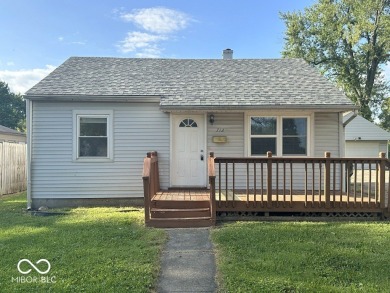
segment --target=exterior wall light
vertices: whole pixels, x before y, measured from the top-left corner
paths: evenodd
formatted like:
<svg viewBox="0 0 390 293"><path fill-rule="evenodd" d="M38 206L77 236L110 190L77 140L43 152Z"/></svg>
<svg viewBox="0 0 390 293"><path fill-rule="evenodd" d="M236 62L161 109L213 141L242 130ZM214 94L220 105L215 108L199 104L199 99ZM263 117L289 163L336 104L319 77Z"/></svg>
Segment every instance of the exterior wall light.
<svg viewBox="0 0 390 293"><path fill-rule="evenodd" d="M211 114L209 117L209 121L211 125L213 125L215 121L215 117L214 114Z"/></svg>

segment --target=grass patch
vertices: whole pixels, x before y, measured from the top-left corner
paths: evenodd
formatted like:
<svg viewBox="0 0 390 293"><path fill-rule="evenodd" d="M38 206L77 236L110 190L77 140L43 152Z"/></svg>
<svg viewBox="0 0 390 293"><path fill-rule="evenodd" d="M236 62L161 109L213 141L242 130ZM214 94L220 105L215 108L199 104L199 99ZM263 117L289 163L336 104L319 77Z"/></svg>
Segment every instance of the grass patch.
<svg viewBox="0 0 390 293"><path fill-rule="evenodd" d="M132 208L86 208L66 209L66 215L45 216L33 216L25 211L26 203L26 194L22 193L17 195L0 198L0 287L2 292L150 292L155 285L158 273L160 252L167 236L163 230L144 228L144 211ZM33 269L29 274L23 275L17 270L17 265L20 259L29 259L34 264L41 259L47 259L51 265L51 270L47 275L41 275ZM26 262L20 266L23 271L32 268ZM26 277L29 282L19 283L17 277ZM41 263L35 265L42 270L46 269L47 265ZM52 283L43 282L42 276L47 280L56 282ZM125 212L119 212L126 209L131 211Z"/></svg>
<svg viewBox="0 0 390 293"><path fill-rule="evenodd" d="M232 224L228 224L213 230L212 237L217 249L217 259L221 292L388 292L390 287L390 223L361 223L331 222L327 223L295 222L238 222Z"/></svg>

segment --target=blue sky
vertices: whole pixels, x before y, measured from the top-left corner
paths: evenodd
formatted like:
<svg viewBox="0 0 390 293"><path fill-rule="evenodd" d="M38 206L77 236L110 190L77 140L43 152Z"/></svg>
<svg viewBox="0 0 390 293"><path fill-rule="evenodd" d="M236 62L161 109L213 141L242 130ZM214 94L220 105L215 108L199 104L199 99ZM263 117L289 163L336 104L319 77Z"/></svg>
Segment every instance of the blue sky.
<svg viewBox="0 0 390 293"><path fill-rule="evenodd" d="M137 0L32 0L0 0L0 79L8 83L13 91L22 93L71 56L157 57L164 58L221 58L222 49L229 48L234 49L234 58L279 58L284 42L284 23L280 20L279 12L300 10L313 4L315 0L274 0L270 1L262 0L223 0L201 0L193 1L175 0L169 1Z"/></svg>

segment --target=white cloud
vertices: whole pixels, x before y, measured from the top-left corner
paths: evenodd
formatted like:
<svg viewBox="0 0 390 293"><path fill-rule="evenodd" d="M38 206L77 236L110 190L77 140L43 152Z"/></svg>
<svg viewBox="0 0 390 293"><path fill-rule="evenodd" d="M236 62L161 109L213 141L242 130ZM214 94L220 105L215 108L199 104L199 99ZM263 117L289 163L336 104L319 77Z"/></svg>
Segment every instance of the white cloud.
<svg viewBox="0 0 390 293"><path fill-rule="evenodd" d="M88 42L84 40L80 41L72 41L68 39L70 38L66 38L62 36L60 36L56 39L61 43L62 43L66 45L86 45L87 43ZM77 36L79 34L75 34L77 38Z"/></svg>
<svg viewBox="0 0 390 293"><path fill-rule="evenodd" d="M148 48L144 48L141 52L136 53L135 56L138 58L159 58L161 54L161 49L156 46L152 46Z"/></svg>
<svg viewBox="0 0 390 293"><path fill-rule="evenodd" d="M127 13L123 11L123 9L116 10L112 13L118 14L121 19L127 22L131 22L141 29L140 31L134 31L128 32L126 38L118 44L118 47L122 53L133 53L136 57L147 58L155 58L160 57L163 48L161 48L161 42L175 38L175 33L186 28L192 20L188 15L182 12L162 7L155 7L151 8L137 9Z"/></svg>
<svg viewBox="0 0 390 293"><path fill-rule="evenodd" d="M167 37L163 35L156 35L147 33L139 32L129 32L124 40L120 42L119 46L120 50L124 53L135 52L141 50L138 54L146 54L142 57L158 57L160 53L160 49L158 48L157 43L167 39ZM145 56L149 54L154 56Z"/></svg>
<svg viewBox="0 0 390 293"><path fill-rule="evenodd" d="M85 41L73 41L68 44L81 45L85 45L88 43Z"/></svg>
<svg viewBox="0 0 390 293"><path fill-rule="evenodd" d="M169 34L186 28L191 20L191 18L186 14L182 12L162 7L156 7L152 8L138 9L132 11L131 13L123 13L119 16L124 20L133 23L145 30L153 33L162 34Z"/></svg>
<svg viewBox="0 0 390 293"><path fill-rule="evenodd" d="M52 65L46 65L46 68L27 69L11 71L12 70L0 70L0 80L8 84L12 92L24 94L28 90L55 69L56 67Z"/></svg>

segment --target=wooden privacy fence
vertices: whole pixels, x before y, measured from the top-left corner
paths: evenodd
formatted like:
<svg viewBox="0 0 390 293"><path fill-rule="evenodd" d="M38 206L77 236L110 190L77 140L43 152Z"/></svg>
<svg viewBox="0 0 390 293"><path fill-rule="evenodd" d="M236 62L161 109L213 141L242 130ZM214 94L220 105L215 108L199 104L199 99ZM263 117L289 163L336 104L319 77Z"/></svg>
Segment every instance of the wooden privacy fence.
<svg viewBox="0 0 390 293"><path fill-rule="evenodd" d="M8 194L22 191L26 190L27 185L26 166L26 144L18 144L14 143L0 142L0 195Z"/></svg>
<svg viewBox="0 0 390 293"><path fill-rule="evenodd" d="M390 212L389 197L389 172L390 164L382 152L379 158L331 158L330 152L326 152L324 158L276 158L269 152L265 158L227 158L215 157L212 153L209 159L209 171L215 163L215 168L209 173L211 198L216 202L216 211L222 211L304 212L374 212L386 214Z"/></svg>

